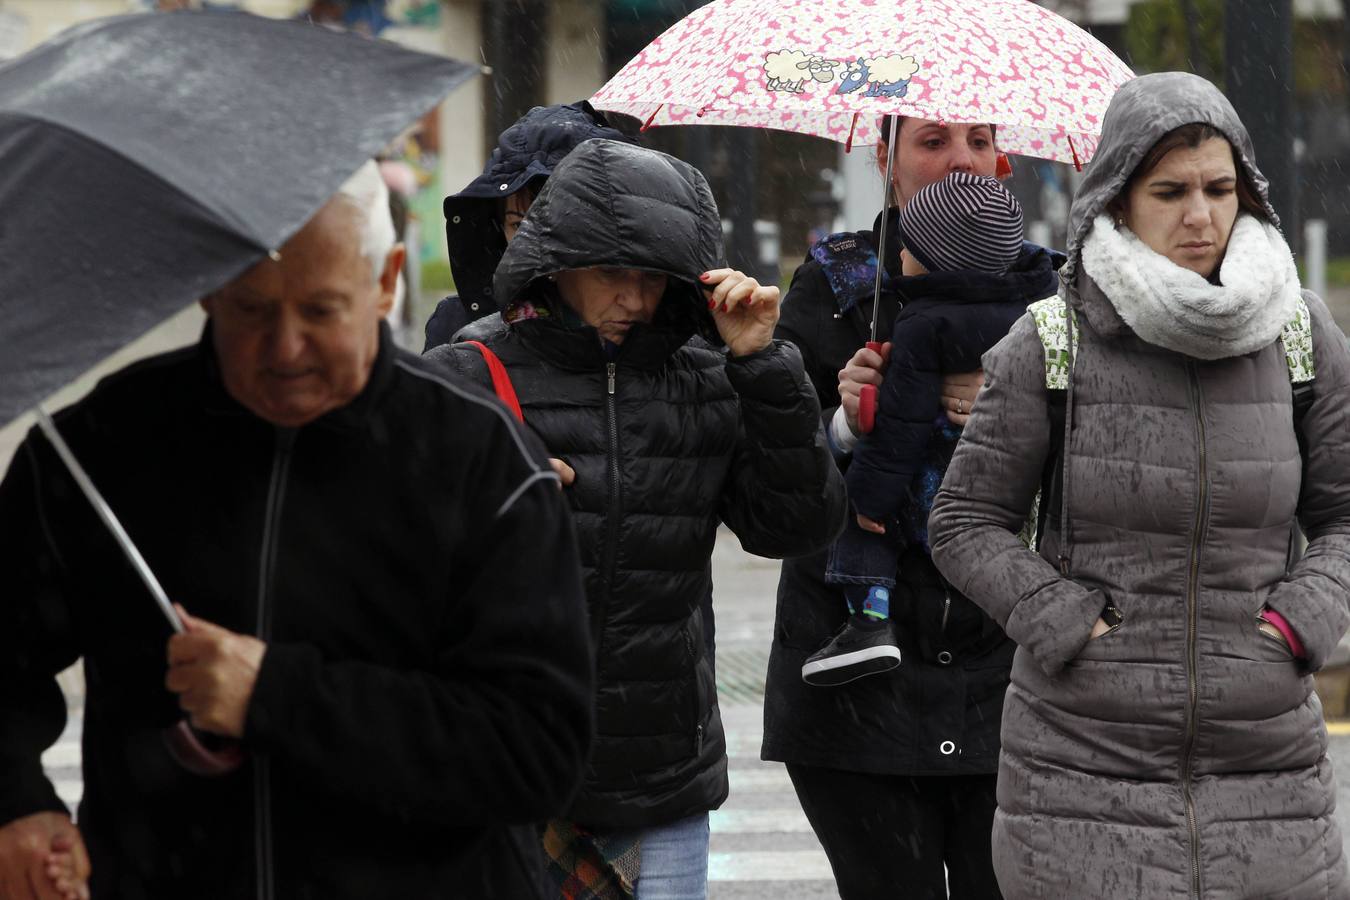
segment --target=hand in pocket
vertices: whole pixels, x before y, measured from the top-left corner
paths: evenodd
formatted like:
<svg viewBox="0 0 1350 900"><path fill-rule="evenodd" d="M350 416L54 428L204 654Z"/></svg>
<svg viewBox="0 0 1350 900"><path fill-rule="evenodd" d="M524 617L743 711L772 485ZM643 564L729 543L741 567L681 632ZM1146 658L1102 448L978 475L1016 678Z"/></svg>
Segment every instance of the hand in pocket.
<svg viewBox="0 0 1350 900"><path fill-rule="evenodd" d="M1265 635L1273 638L1279 641L1284 648L1292 652L1292 648L1289 645L1286 637L1279 629L1262 618L1258 623L1258 629Z"/></svg>

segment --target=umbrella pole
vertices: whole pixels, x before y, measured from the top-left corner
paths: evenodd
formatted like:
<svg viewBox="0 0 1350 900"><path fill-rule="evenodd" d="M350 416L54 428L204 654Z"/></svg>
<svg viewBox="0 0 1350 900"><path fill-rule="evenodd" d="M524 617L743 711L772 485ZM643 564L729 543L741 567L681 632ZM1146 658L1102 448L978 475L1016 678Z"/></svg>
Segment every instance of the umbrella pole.
<svg viewBox="0 0 1350 900"><path fill-rule="evenodd" d="M883 207L877 242L877 265L874 286L873 306L869 341L866 348L880 354L883 345L878 339L878 326L881 292L885 267L884 252L892 194L892 179L897 148L896 147L899 116L891 114L890 119L885 176L883 187ZM867 384L860 388L858 417L860 429L865 435L873 430L878 400L876 385Z"/></svg>
<svg viewBox="0 0 1350 900"><path fill-rule="evenodd" d="M185 633L185 628L162 586L122 526L116 516L60 434L53 421L40 403L35 409L37 423L102 521L107 527L155 600L173 630L177 633Z"/></svg>
<svg viewBox="0 0 1350 900"><path fill-rule="evenodd" d="M878 263L874 285L873 307L870 336L870 342L878 344L878 320L884 269L884 252L888 227L889 212L892 196L892 182L894 162L896 155L897 128L899 117L891 114L887 147L887 160L883 190L883 202L881 222L879 227L877 249Z"/></svg>

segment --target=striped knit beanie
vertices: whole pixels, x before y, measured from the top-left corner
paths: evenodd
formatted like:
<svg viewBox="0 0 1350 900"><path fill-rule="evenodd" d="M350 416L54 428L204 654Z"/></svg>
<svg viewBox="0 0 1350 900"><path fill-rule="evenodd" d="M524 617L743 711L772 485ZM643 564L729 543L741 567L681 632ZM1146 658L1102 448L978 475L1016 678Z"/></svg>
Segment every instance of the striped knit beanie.
<svg viewBox="0 0 1350 900"><path fill-rule="evenodd" d="M1023 237L1023 213L1017 200L992 177L957 172L919 190L899 212L901 235L904 246L928 271L975 270L1002 275L1014 264L1020 254Z"/></svg>

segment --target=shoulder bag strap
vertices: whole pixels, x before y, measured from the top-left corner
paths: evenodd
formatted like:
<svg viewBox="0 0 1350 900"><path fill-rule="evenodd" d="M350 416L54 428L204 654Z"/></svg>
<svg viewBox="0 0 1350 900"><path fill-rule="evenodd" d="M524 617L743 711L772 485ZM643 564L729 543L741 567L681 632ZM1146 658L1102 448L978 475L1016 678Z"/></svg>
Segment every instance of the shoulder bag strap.
<svg viewBox="0 0 1350 900"><path fill-rule="evenodd" d="M498 356L483 343L479 341L470 340L463 342L476 348L482 355L487 365L492 383L493 389L497 396L511 411L518 420L523 423L523 413L513 386L506 368Z"/></svg>

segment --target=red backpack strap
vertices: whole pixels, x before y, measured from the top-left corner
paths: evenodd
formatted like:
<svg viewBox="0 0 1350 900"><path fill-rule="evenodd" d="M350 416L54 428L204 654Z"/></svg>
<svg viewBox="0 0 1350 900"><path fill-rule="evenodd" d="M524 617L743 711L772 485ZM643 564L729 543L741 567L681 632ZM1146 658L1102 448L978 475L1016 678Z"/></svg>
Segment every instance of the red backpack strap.
<svg viewBox="0 0 1350 900"><path fill-rule="evenodd" d="M478 341L470 340L463 342L478 349L487 364L491 378L493 389L497 396L512 412L519 422L524 422L523 414L515 391L506 368L498 356L484 344Z"/></svg>

